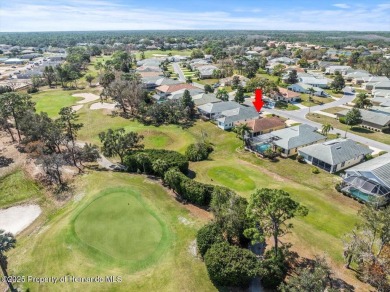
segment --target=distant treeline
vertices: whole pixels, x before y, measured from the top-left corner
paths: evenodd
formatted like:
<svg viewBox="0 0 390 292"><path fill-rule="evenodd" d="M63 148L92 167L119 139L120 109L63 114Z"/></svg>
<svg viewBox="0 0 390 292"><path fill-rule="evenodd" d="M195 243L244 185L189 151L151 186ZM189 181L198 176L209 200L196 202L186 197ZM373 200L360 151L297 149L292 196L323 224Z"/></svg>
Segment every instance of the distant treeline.
<svg viewBox="0 0 390 292"><path fill-rule="evenodd" d="M150 40L152 39L158 42L183 42L187 43L196 40L200 41L219 40L223 41L228 45L238 44L247 46L258 45L264 40L275 40L293 42L299 41L331 46L350 45L367 45L368 43L382 45L385 43L390 43L390 32L354 32L340 31L336 32L324 31L283 31L227 30L177 30L155 31L152 30L148 31L100 31L58 32L0 32L0 43L5 44L24 46L45 47L49 46L62 47L74 46L78 43L95 43L103 45L111 45L118 42L126 44L135 43L142 39Z"/></svg>

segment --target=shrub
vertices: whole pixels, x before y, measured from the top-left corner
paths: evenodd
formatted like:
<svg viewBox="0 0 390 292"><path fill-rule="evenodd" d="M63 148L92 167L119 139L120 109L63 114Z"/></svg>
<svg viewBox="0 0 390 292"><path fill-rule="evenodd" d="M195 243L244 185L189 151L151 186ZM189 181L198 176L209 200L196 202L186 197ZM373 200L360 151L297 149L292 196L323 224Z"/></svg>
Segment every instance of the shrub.
<svg viewBox="0 0 390 292"><path fill-rule="evenodd" d="M201 256L202 256L203 258L207 251L212 245L216 243L223 242L224 240L221 228L214 222L212 222L202 227L197 233L197 238L196 236L198 250Z"/></svg>
<svg viewBox="0 0 390 292"><path fill-rule="evenodd" d="M133 152L125 157L124 162L125 165L130 172L144 171L148 174L152 174L161 176L161 173L156 172L153 167L153 162L159 160L163 161L166 165L166 169L177 167L181 172L186 173L188 170L188 161L185 156L175 151L165 150L147 149ZM139 158L141 153L144 154L145 162L144 160L142 164Z"/></svg>
<svg viewBox="0 0 390 292"><path fill-rule="evenodd" d="M346 124L346 120L345 117L340 117L339 120L340 123L345 124Z"/></svg>
<svg viewBox="0 0 390 292"><path fill-rule="evenodd" d="M339 192L341 192L342 187L342 183L338 183L335 185L335 189Z"/></svg>
<svg viewBox="0 0 390 292"><path fill-rule="evenodd" d="M317 167L313 167L312 169L312 173L315 174L319 174L320 172L318 168Z"/></svg>
<svg viewBox="0 0 390 292"><path fill-rule="evenodd" d="M386 151L381 151L378 153L378 157L379 156L383 155L387 153Z"/></svg>
<svg viewBox="0 0 390 292"><path fill-rule="evenodd" d="M187 149L185 154L188 160L191 161L199 161L206 160L208 157L209 153L213 150L212 146L205 143L195 143L197 144L193 144L189 145Z"/></svg>
<svg viewBox="0 0 390 292"><path fill-rule="evenodd" d="M36 93L40 90L39 89L35 87L30 87L32 88L28 88L27 91L28 94Z"/></svg>
<svg viewBox="0 0 390 292"><path fill-rule="evenodd" d="M234 246L230 246L227 242L213 244L206 253L204 258L209 276L213 283L220 286L237 287L247 287L251 281L258 273L259 267L259 263L255 255L251 251Z"/></svg>
<svg viewBox="0 0 390 292"><path fill-rule="evenodd" d="M196 204L202 206L208 206L210 202L212 193L215 187L212 185L205 184L192 180L186 176L177 168L171 168L165 173L164 178L164 182L172 189L183 199L191 203Z"/></svg>
<svg viewBox="0 0 390 292"><path fill-rule="evenodd" d="M260 266L259 273L261 277L261 281L264 288L270 289L274 289L280 285L283 281L286 275L287 271L287 264L283 252L279 252L275 258L273 251L268 251L265 255L264 260L260 262Z"/></svg>
<svg viewBox="0 0 390 292"><path fill-rule="evenodd" d="M302 155L298 155L297 157L297 161L301 163L305 163L305 160L303 156Z"/></svg>

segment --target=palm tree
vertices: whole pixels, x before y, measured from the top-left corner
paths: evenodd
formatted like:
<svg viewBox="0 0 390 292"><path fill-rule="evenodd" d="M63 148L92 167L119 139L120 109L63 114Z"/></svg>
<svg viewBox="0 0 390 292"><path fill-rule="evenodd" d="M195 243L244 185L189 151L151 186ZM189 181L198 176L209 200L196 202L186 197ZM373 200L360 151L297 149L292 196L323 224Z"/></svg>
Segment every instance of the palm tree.
<svg viewBox="0 0 390 292"><path fill-rule="evenodd" d="M7 261L7 257L4 253L15 247L16 243L16 239L14 238L13 234L0 229L0 265L4 276L11 292L16 291L13 286L11 282L8 279L7 267L8 263Z"/></svg>
<svg viewBox="0 0 390 292"><path fill-rule="evenodd" d="M240 137L243 141L244 145L245 143L245 134L251 132L251 128L245 123L241 123L235 127L235 131L237 135L237 137Z"/></svg>
<svg viewBox="0 0 390 292"><path fill-rule="evenodd" d="M322 126L322 134L325 136L327 136L330 131L334 129L332 125L328 123L323 125Z"/></svg>

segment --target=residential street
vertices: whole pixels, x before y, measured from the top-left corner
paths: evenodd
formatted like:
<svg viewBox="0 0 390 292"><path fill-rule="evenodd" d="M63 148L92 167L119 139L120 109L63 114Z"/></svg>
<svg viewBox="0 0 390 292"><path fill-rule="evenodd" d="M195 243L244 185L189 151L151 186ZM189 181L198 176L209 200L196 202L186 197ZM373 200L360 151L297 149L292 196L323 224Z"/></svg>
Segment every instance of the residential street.
<svg viewBox="0 0 390 292"><path fill-rule="evenodd" d="M176 74L178 74L178 77L179 81L186 82L186 79L183 72L180 67L178 62L174 62L172 63L173 67L173 68Z"/></svg>
<svg viewBox="0 0 390 292"><path fill-rule="evenodd" d="M326 109L333 107L339 106L351 102L355 98L355 94L352 93L351 88L347 87L344 90L344 96L338 100L325 104L311 107L293 111L289 111L273 109L263 109L262 111L267 112L284 117L284 118L291 119L299 123L305 123L316 127L321 130L323 124L317 123L307 119L306 116L309 112L313 112ZM389 145L357 135L347 131L347 138L350 138L360 143L389 152L390 152L390 145ZM340 137L345 137L345 131L336 128L330 132L333 134L340 133Z"/></svg>

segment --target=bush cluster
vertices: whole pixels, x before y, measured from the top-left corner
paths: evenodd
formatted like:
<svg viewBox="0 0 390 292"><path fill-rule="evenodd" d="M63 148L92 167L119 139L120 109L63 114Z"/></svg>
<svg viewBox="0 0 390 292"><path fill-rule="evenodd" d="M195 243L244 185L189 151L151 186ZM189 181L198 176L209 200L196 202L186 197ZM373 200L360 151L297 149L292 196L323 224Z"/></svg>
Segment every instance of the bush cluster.
<svg viewBox="0 0 390 292"><path fill-rule="evenodd" d="M208 158L209 152L210 154L213 150L212 146L208 144L204 143L195 143L197 144L193 144L189 145L187 149L185 154L189 161L194 161L192 162L205 160Z"/></svg>

